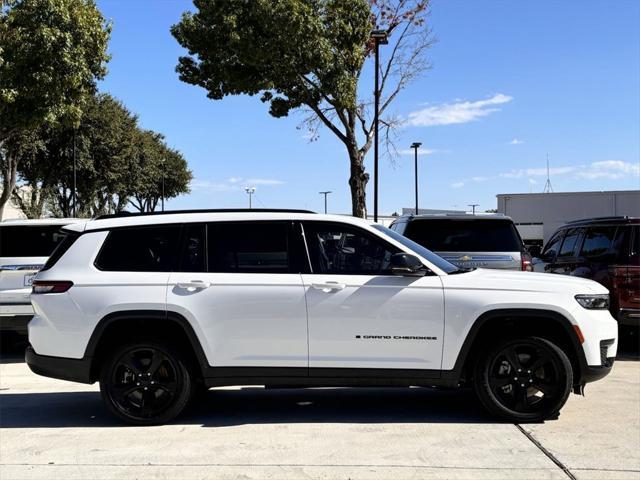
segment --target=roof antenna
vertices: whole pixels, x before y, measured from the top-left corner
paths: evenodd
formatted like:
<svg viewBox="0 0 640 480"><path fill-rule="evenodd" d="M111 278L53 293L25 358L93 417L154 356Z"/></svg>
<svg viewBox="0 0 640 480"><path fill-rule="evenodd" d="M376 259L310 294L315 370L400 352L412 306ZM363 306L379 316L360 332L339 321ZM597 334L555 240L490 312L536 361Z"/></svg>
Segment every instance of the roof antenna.
<svg viewBox="0 0 640 480"><path fill-rule="evenodd" d="M547 172L547 177L545 185L543 191L543 193L553 193L553 189L550 178L549 158L549 154L547 152L546 156Z"/></svg>

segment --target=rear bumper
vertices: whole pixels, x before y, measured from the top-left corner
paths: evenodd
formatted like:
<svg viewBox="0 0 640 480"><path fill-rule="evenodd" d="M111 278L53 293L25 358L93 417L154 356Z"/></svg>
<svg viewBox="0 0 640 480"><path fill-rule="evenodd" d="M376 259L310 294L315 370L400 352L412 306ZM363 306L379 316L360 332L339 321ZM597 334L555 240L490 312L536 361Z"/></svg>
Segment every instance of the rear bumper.
<svg viewBox="0 0 640 480"><path fill-rule="evenodd" d="M620 325L640 327L640 309L624 309L624 308L619 311L617 318Z"/></svg>
<svg viewBox="0 0 640 480"><path fill-rule="evenodd" d="M91 358L87 357L80 359L74 359L41 355L37 354L32 346L28 346L25 353L25 360L31 371L39 375L58 379L90 384L94 382L91 379Z"/></svg>

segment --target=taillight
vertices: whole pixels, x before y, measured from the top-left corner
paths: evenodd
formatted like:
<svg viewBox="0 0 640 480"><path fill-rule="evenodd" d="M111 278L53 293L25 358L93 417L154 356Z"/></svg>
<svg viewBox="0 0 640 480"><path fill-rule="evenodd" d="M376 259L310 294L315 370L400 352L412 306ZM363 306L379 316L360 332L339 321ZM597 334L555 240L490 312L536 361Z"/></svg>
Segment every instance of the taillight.
<svg viewBox="0 0 640 480"><path fill-rule="evenodd" d="M521 255L521 270L524 271L532 272L533 271L532 258L531 254L528 252L522 252Z"/></svg>
<svg viewBox="0 0 640 480"><path fill-rule="evenodd" d="M62 293L66 292L73 286L73 282L69 281L46 281L34 280L32 288L32 294Z"/></svg>

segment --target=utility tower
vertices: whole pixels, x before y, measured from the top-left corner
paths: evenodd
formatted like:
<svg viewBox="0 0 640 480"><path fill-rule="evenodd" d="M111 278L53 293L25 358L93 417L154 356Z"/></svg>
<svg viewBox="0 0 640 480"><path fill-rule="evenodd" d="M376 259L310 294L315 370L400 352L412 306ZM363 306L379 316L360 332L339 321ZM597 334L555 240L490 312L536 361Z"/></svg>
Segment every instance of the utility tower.
<svg viewBox="0 0 640 480"><path fill-rule="evenodd" d="M549 156L548 152L546 156L547 173L547 177L545 185L543 191L543 193L552 193L553 189L550 178Z"/></svg>

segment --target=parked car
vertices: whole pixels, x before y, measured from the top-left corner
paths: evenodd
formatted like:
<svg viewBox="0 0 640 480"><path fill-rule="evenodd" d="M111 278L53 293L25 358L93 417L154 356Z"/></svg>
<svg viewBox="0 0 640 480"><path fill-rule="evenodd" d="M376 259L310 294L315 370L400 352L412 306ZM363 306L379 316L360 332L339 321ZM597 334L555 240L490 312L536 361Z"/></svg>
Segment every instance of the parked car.
<svg viewBox="0 0 640 480"><path fill-rule="evenodd" d="M531 258L511 218L498 214L487 215L429 214L427 215L405 215L400 217L391 224L390 228L425 247L461 268L471 268L476 267L498 269L532 271Z"/></svg>
<svg viewBox="0 0 640 480"><path fill-rule="evenodd" d="M612 315L623 325L640 326L640 218L621 217L601 217L570 222L557 230L546 244L539 257L534 259L533 266L535 271L568 275L592 279L600 283L610 291L611 301L610 307Z"/></svg>
<svg viewBox="0 0 640 480"><path fill-rule="evenodd" d="M483 405L494 415L516 422L538 421L556 416L572 390L581 393L585 384L609 374L617 348L617 324L608 311L607 289L590 280L531 273L477 269L464 271L391 229L351 217L323 215L302 211L248 211L188 212L115 216L66 227L67 236L33 282L32 301L36 314L30 323L26 362L36 374L85 383L99 382L105 405L117 417L133 424L156 424L170 421L185 408L198 386L253 385L315 387L326 386L474 386Z"/></svg>
<svg viewBox="0 0 640 480"><path fill-rule="evenodd" d="M40 220L7 220L0 223L0 330L27 333L27 323L33 315L33 309L30 302L31 285L35 275L64 236L60 228L76 220L66 219L44 219Z"/></svg>

